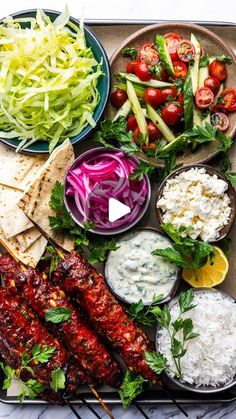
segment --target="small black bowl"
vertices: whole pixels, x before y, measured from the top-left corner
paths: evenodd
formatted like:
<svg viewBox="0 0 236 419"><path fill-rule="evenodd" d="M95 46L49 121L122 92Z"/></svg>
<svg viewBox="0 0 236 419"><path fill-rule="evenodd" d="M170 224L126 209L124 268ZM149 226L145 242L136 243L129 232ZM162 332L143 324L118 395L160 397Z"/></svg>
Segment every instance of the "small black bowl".
<svg viewBox="0 0 236 419"><path fill-rule="evenodd" d="M201 386L197 387L196 385L182 382L177 378L172 376L165 371L163 374L171 381L176 385L181 388L185 390L201 394L208 394L219 393L224 391L236 385L236 373L232 381L223 384L217 387L209 386ZM228 294L219 290L212 288L200 288L198 289L193 289L194 294L201 293L219 293L226 297L230 300L235 303L236 302L234 298ZM155 345L157 353L159 353L158 344L158 332L160 328L159 324L156 331L155 341ZM174 299L169 302L168 307L170 308L177 304L178 297L177 295ZM214 313L211 314L214 315Z"/></svg>
<svg viewBox="0 0 236 419"><path fill-rule="evenodd" d="M121 295L117 293L111 285L109 280L108 273L108 268L107 268L109 257L111 253L111 252L112 251L108 252L104 266L104 275L107 285L112 293L120 300L125 304L129 304L133 303L133 301L129 301L128 299ZM178 268L176 276L176 278L171 289L167 295L162 300L157 303L154 304L156 305L160 305L168 302L173 298L177 291L181 280L181 273L182 269ZM119 240L129 235L134 232L146 231L146 230L157 233L162 236L168 239L171 245L171 239L170 241L169 237L159 230L155 228L151 227L138 227L136 228L131 230L126 233L121 235L117 237L116 242L119 242ZM151 298L149 303L144 303L145 306L150 306L152 302ZM157 294L158 296L158 291Z"/></svg>
<svg viewBox="0 0 236 419"><path fill-rule="evenodd" d="M229 221L227 225L223 226L220 232L220 237L213 241L215 243L225 238L229 233L233 225L236 215L236 194L235 190L224 174L218 170L210 166L202 164L193 164L191 165L186 165L177 169L167 176L161 184L158 190L155 203L155 208L158 221L160 225L163 224L163 213L161 208L157 208L157 203L161 198L163 194L163 191L166 185L167 181L176 177L181 173L189 170L193 168L200 168L198 169L204 168L208 174L212 176L215 175L220 179L226 182L228 186L228 188L225 193L227 194L230 200L231 212Z"/></svg>

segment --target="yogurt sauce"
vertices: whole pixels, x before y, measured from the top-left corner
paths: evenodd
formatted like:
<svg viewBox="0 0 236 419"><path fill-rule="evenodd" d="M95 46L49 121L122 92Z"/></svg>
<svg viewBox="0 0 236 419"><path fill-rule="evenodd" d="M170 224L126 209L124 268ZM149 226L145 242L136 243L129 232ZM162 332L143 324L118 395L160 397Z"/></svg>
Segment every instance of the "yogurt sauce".
<svg viewBox="0 0 236 419"><path fill-rule="evenodd" d="M116 294L130 303L136 302L142 299L145 304L151 303L153 296L163 294L163 299L168 295L174 284L178 273L178 266L167 261L163 257L151 255L151 252L157 248L162 248L171 247L170 241L156 231L148 230L141 230L128 233L116 242L120 246L116 251L109 254L106 265L106 277L111 287Z"/></svg>

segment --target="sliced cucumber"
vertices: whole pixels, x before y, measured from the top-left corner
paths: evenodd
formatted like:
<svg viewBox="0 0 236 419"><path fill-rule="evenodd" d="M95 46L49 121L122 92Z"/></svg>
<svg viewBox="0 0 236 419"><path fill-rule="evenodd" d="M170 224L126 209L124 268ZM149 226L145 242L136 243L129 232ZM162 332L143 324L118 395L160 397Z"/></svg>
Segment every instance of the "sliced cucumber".
<svg viewBox="0 0 236 419"><path fill-rule="evenodd" d="M202 125L201 123L202 127L205 127L206 123L211 124L210 113L209 113L206 118L202 120Z"/></svg>
<svg viewBox="0 0 236 419"><path fill-rule="evenodd" d="M132 110L136 118L137 122L140 132L143 136L144 143L148 145L149 142L148 135L147 123L144 115L139 101L135 91L134 87L131 82L127 80L127 92L128 98L131 104Z"/></svg>
<svg viewBox="0 0 236 419"><path fill-rule="evenodd" d="M191 34L191 41L195 49L195 53L194 62L192 66L191 70L192 88L193 94L194 96L198 88L199 72L199 65L201 49L200 43L199 43L194 34Z"/></svg>
<svg viewBox="0 0 236 419"><path fill-rule="evenodd" d="M183 90L184 100L184 114L185 130L187 131L191 129L192 129L193 123L193 110L194 104L192 87L191 70L190 68L184 86Z"/></svg>
<svg viewBox="0 0 236 419"><path fill-rule="evenodd" d="M209 67L207 66L205 67L201 67L199 70L198 86L199 88L204 87L204 83L205 79L209 76Z"/></svg>
<svg viewBox="0 0 236 419"><path fill-rule="evenodd" d="M157 80L152 79L148 81L141 81L138 77L133 74L129 74L120 72L120 73L117 74L117 77L122 80L127 80L133 83L144 86L148 87L161 88L169 86L173 85L170 83Z"/></svg>
<svg viewBox="0 0 236 419"><path fill-rule="evenodd" d="M144 94L145 88L144 86L138 85L134 83L133 84L136 93L139 98L143 98ZM122 89L126 91L127 90L127 86L125 81L124 83L120 83L114 85L116 86L114 87Z"/></svg>
<svg viewBox="0 0 236 419"><path fill-rule="evenodd" d="M151 105L147 104L146 107L147 111L147 115L150 120L154 123L161 132L166 140L169 142L173 142L175 140L175 136L174 135L170 129L165 123L158 113L157 113Z"/></svg>
<svg viewBox="0 0 236 419"><path fill-rule="evenodd" d="M189 138L184 134L182 134L177 137L171 142L169 143L159 150L157 151L160 153L164 152L177 151L181 149L182 149L183 146L189 142Z"/></svg>
<svg viewBox="0 0 236 419"><path fill-rule="evenodd" d="M157 47L158 47L158 52L161 62L163 66L166 70L171 76L174 76L174 69L170 55L167 47L166 42L164 37L159 35L156 35L156 39L155 39Z"/></svg>
<svg viewBox="0 0 236 419"><path fill-rule="evenodd" d="M126 118L131 110L131 102L128 100L126 100L126 101L118 111L114 118L113 117L113 122L117 120L120 117L124 117Z"/></svg>
<svg viewBox="0 0 236 419"><path fill-rule="evenodd" d="M193 127L200 126L201 128L202 124L202 117L201 119L202 112L194 106L193 111Z"/></svg>
<svg viewBox="0 0 236 419"><path fill-rule="evenodd" d="M220 96L224 89L224 87L223 82L220 86L220 88L214 99L214 100L210 108L211 109L217 104L219 96Z"/></svg>

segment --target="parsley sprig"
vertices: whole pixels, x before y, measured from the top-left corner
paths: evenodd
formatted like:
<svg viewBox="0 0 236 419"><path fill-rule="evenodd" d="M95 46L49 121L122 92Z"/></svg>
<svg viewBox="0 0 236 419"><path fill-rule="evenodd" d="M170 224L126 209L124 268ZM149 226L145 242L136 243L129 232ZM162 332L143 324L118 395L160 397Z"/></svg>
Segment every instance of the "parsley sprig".
<svg viewBox="0 0 236 419"><path fill-rule="evenodd" d="M232 165L230 161L229 157L227 154L223 154L223 155L220 161L220 169L225 175L232 185L232 186L236 186L236 172L232 172L231 169L232 169Z"/></svg>
<svg viewBox="0 0 236 419"><path fill-rule="evenodd" d="M140 323L147 326L151 326L155 324L156 322L155 309L156 311L156 304L162 300L163 300L164 295L162 293L161 295L155 296L153 297L151 305L147 306L145 306L142 300L140 300L136 303L132 303L129 308L129 313L132 320Z"/></svg>
<svg viewBox="0 0 236 419"><path fill-rule="evenodd" d="M14 378L21 383L21 387L22 387L18 396L19 401L22 403L26 394L29 393L29 398L33 399L40 394L45 390L45 386L33 378L30 379L25 382L20 381L20 376L23 370L27 370L29 372L34 376L34 372L30 364L35 363L45 363L49 361L56 349L56 347L52 347L42 346L39 343L32 348L32 350L30 353L26 350L22 353L21 364L17 370L14 369L8 365L4 365L4 363L0 361L0 365L5 375L2 389L5 390L9 388L13 379Z"/></svg>
<svg viewBox="0 0 236 419"><path fill-rule="evenodd" d="M185 237L187 233L188 229L185 227L181 227L177 230L175 230L172 224L162 224L163 230L167 233L174 243L173 242L173 247L169 247L164 249L155 249L151 254L161 256L173 263L175 263L182 268L187 268L193 270L197 281L198 277L199 269L204 266L207 262L209 258L211 264L213 264L215 255L214 247L208 243L197 240L191 238Z"/></svg>
<svg viewBox="0 0 236 419"><path fill-rule="evenodd" d="M185 292L182 292L179 296L178 302L179 308L179 316L174 320L172 320L171 313L167 305L166 304L162 310L160 307L156 307L155 315L158 322L161 327L167 330L170 341L170 349L176 370L171 370L167 360L161 353L151 353L147 352L145 354L147 363L155 373L160 374L165 370L172 372L175 376L181 380L183 379L183 374L181 368L181 359L187 352L186 342L200 335L194 331L193 323L191 318L185 318L184 314L196 307L193 303L194 296L192 288Z"/></svg>
<svg viewBox="0 0 236 419"><path fill-rule="evenodd" d="M133 60L137 59L138 58L139 50L135 48L129 47L127 47L122 50L122 54L124 57L131 58Z"/></svg>
<svg viewBox="0 0 236 419"><path fill-rule="evenodd" d="M124 379L120 388L119 393L122 403L124 409L127 409L135 398L140 394L143 392L145 383L148 383L148 381L144 379L141 375L137 375L137 374L131 371L127 370Z"/></svg>
<svg viewBox="0 0 236 419"><path fill-rule="evenodd" d="M84 223L83 228L78 227L70 216L65 207L63 198L64 194L64 187L58 180L53 187L50 203L51 208L55 211L55 216L50 216L49 219L50 225L53 230L60 231L70 237L74 238L76 248L82 253L87 252L89 256L87 256L89 263L94 264L105 260L106 254L109 250L115 251L118 247L114 239L107 241L103 241L93 238L94 245L91 244L89 234L89 230L96 226L89 220ZM50 276L55 270L59 259L58 255L53 246L48 246L46 254L40 259L50 261Z"/></svg>

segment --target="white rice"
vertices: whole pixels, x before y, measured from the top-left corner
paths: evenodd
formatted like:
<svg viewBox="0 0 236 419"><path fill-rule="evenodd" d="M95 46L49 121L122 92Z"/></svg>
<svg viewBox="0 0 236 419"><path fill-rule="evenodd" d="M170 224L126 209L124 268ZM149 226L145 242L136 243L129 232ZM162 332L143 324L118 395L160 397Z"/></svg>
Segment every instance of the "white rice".
<svg viewBox="0 0 236 419"><path fill-rule="evenodd" d="M181 367L183 374L183 381L197 386L198 387L203 385L217 387L223 384L229 383L234 377L236 373L236 303L219 293L208 293L195 294L194 302L197 306L183 315L186 318L192 318L194 327L193 331L197 332L201 335L189 341L186 344L187 352L181 359ZM159 351L167 358L170 369L175 370L175 366L170 351L170 339L165 329L160 329L158 335L157 340ZM171 309L172 321L176 319L179 313L179 306L177 302ZM177 339L182 337L182 332L178 332ZM173 376L175 374L169 373Z"/></svg>

